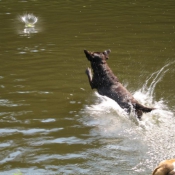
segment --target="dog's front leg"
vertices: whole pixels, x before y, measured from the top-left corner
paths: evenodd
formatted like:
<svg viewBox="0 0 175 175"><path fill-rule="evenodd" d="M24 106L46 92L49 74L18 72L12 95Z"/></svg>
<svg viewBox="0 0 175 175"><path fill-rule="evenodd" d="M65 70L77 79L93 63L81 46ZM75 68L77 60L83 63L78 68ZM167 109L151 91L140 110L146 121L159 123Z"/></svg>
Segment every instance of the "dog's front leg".
<svg viewBox="0 0 175 175"><path fill-rule="evenodd" d="M87 68L85 72L86 73L88 77L89 83L92 89L95 88L92 80L93 78L92 73L90 68Z"/></svg>

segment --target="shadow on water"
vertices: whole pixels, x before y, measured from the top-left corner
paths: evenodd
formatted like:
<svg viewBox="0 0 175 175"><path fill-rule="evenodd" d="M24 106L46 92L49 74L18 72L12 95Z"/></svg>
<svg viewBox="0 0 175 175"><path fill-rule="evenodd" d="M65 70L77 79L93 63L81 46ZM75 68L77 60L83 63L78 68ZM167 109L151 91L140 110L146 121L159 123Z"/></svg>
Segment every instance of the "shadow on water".
<svg viewBox="0 0 175 175"><path fill-rule="evenodd" d="M154 91L157 84L161 81L168 70L172 68L172 66L175 62L172 62L167 64L157 71L150 75L145 82L141 88L134 93L134 97L140 102L145 105L157 108L150 113L144 114L141 121L137 120L134 115L128 116L123 109L118 106L115 101L112 100L107 97L102 96L97 93L94 94L93 99L95 99L95 104L86 105L82 113L83 117L81 121L87 126L92 127L90 134L97 139L101 138L102 146L98 149L89 150L90 157L98 156L96 164L94 164L93 160L88 162L89 166L93 167L93 171L98 171L98 167L103 167L101 172L111 172L120 171L124 174L130 171L128 169L122 170L126 164L134 171L133 174L145 173L154 169L155 165L162 160L171 158L175 156L174 146L175 134L174 126L175 124L174 114L168 107L166 103L163 99L156 101L154 97Z"/></svg>

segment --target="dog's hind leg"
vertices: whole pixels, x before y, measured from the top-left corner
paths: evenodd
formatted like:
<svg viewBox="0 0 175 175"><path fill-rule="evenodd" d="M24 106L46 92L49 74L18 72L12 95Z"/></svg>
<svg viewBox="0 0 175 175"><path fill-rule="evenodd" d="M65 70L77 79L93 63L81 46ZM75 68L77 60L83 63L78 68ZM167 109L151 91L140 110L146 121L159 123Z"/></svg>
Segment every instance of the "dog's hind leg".
<svg viewBox="0 0 175 175"><path fill-rule="evenodd" d="M138 118L140 120L143 114L142 110L138 110L138 109L135 111Z"/></svg>
<svg viewBox="0 0 175 175"><path fill-rule="evenodd" d="M87 68L85 72L86 73L88 77L89 83L92 89L95 88L92 80L93 78L92 73L90 68Z"/></svg>

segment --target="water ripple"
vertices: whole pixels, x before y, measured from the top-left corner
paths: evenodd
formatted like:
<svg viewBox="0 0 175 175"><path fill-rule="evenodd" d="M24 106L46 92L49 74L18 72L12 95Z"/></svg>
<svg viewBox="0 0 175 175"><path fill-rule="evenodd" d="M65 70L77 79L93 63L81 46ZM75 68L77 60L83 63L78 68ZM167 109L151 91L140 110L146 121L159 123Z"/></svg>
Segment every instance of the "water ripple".
<svg viewBox="0 0 175 175"><path fill-rule="evenodd" d="M14 135L16 133L21 133L25 135L32 135L40 133L41 134L47 134L52 132L56 132L61 130L64 128L58 128L48 129L34 128L26 130L13 129L9 128L7 129L6 127L5 129L1 128L0 129L0 135Z"/></svg>
<svg viewBox="0 0 175 175"><path fill-rule="evenodd" d="M42 140L37 141L35 140L32 144L33 146L44 145L56 143L57 144L65 144L69 145L78 144L84 145L88 143L92 142L92 140L88 139L87 140L78 138L73 136L74 137L62 137L54 139Z"/></svg>

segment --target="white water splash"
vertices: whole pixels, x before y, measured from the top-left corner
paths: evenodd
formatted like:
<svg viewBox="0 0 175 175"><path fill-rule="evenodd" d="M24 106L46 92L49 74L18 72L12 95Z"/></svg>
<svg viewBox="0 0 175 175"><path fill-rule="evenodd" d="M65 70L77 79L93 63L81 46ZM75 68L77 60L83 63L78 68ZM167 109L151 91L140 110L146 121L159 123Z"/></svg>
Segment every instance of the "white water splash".
<svg viewBox="0 0 175 175"><path fill-rule="evenodd" d="M95 104L87 105L83 111L83 123L94 128L95 129L91 129L91 135L94 136L99 136L99 135L103 138L117 138L119 137L126 138L129 145L131 141L130 138L143 141L141 142L147 145L149 151L144 153L146 157L151 157L151 158L142 162L132 169L135 171L141 172L144 171L143 165L148 168L153 169L155 164L160 161L166 158L172 158L175 154L174 148L175 146L174 142L175 138L175 132L174 127L175 123L174 114L169 108L163 99L163 98L156 101L154 98L154 93L156 85L162 80L164 76L175 62L172 62L167 64L157 71L150 75L144 83L142 88L136 91L133 95L140 103L146 106L157 108L151 112L143 114L141 122L133 115L128 116L124 110L114 101L108 97L102 96L95 92L94 96L95 100ZM139 145L141 143L135 143Z"/></svg>
<svg viewBox="0 0 175 175"><path fill-rule="evenodd" d="M30 28L34 28L36 23L37 23L38 19L39 18L32 14L25 14L22 16L20 16L21 23L22 21L25 25L25 27Z"/></svg>
<svg viewBox="0 0 175 175"><path fill-rule="evenodd" d="M174 144L175 136L175 128L174 130L175 123L174 114L169 108L163 98L156 101L154 96L154 92L157 84L161 81L166 73L171 69L171 65L175 64L175 61L165 65L159 70L150 75L145 82L142 88L136 91L133 95L140 103L146 106L157 108L149 113L144 114L141 121L137 120L137 119L134 115L128 116L124 110L114 101L106 97L102 96L95 92L94 96L95 100L95 104L88 105L84 108L83 112L83 116L82 120L85 125L92 127L90 134L93 136L97 136L98 139L100 136L107 146L105 147L111 146L116 147L119 143L116 142L116 140L121 139L124 144L120 144L121 148L125 149L126 146L132 149L137 148L138 156L134 158L129 154L125 156L119 149L114 151L119 151L118 153L123 161L127 160L131 160L135 159L136 165L132 168L133 174L141 174L150 170L150 173L159 162L165 159L169 159L175 157L175 149L174 151L175 143ZM113 150L109 150L110 154L113 155ZM104 152L103 148L100 149ZM110 156L107 157L111 160ZM113 138L113 141L110 140Z"/></svg>
<svg viewBox="0 0 175 175"><path fill-rule="evenodd" d="M95 96L96 100L95 104L90 105L85 107L85 113L89 115L88 119L90 123L88 123L88 125L92 125L95 123L100 126L103 122L107 127L109 122L110 117L115 118L114 122L113 120L113 124L114 126L116 121L118 124L118 120L126 120L130 119L133 123L133 121L142 128L147 129L153 128L155 124L160 124L161 122L165 123L168 119L168 121L172 118L174 114L169 110L167 105L166 104L163 99L158 100L157 102L154 98L154 91L156 86L162 79L166 73L169 69L171 65L175 63L175 62L171 62L162 67L161 69L151 74L147 79L143 85L143 87L135 92L133 95L141 104L149 107L153 107L156 108L156 109L149 113L143 114L142 119L140 122L133 113L129 117L127 114L116 102L109 98L104 96L99 95L96 91ZM112 126L112 124L111 126L110 124L110 129Z"/></svg>
<svg viewBox="0 0 175 175"><path fill-rule="evenodd" d="M38 16L37 18L34 14L30 13L27 13L19 16L18 15L18 20L23 23L24 23L24 25L23 29L21 29L17 32L20 34L24 34L24 36L27 36L31 34L38 33L39 30L38 29L36 26L36 23L38 27L38 18Z"/></svg>
<svg viewBox="0 0 175 175"><path fill-rule="evenodd" d="M169 67L173 64L175 63L175 61L174 61L172 62L171 62L162 67L161 69L151 74L150 78L149 76L148 78L143 86L138 92L140 92L145 95L146 98L149 99L147 98L151 99L149 101L149 103L153 103L153 96L156 85L160 82L166 73L167 72L169 71ZM144 99L145 101L145 98Z"/></svg>
<svg viewBox="0 0 175 175"><path fill-rule="evenodd" d="M150 113L145 114L143 115L147 117L142 117L145 119L140 122L140 123L143 127L143 124L145 127L150 129L150 126L154 126L152 124L158 123L161 122L165 123L173 118L173 112L169 110L169 109L162 97L159 101L156 101L154 98L154 91L157 84L163 79L164 75L168 72L171 65L175 63L175 61L169 63L164 66L159 70L151 74L150 78L149 76L142 88L137 91L134 93L134 97L142 104L146 106L157 108Z"/></svg>

